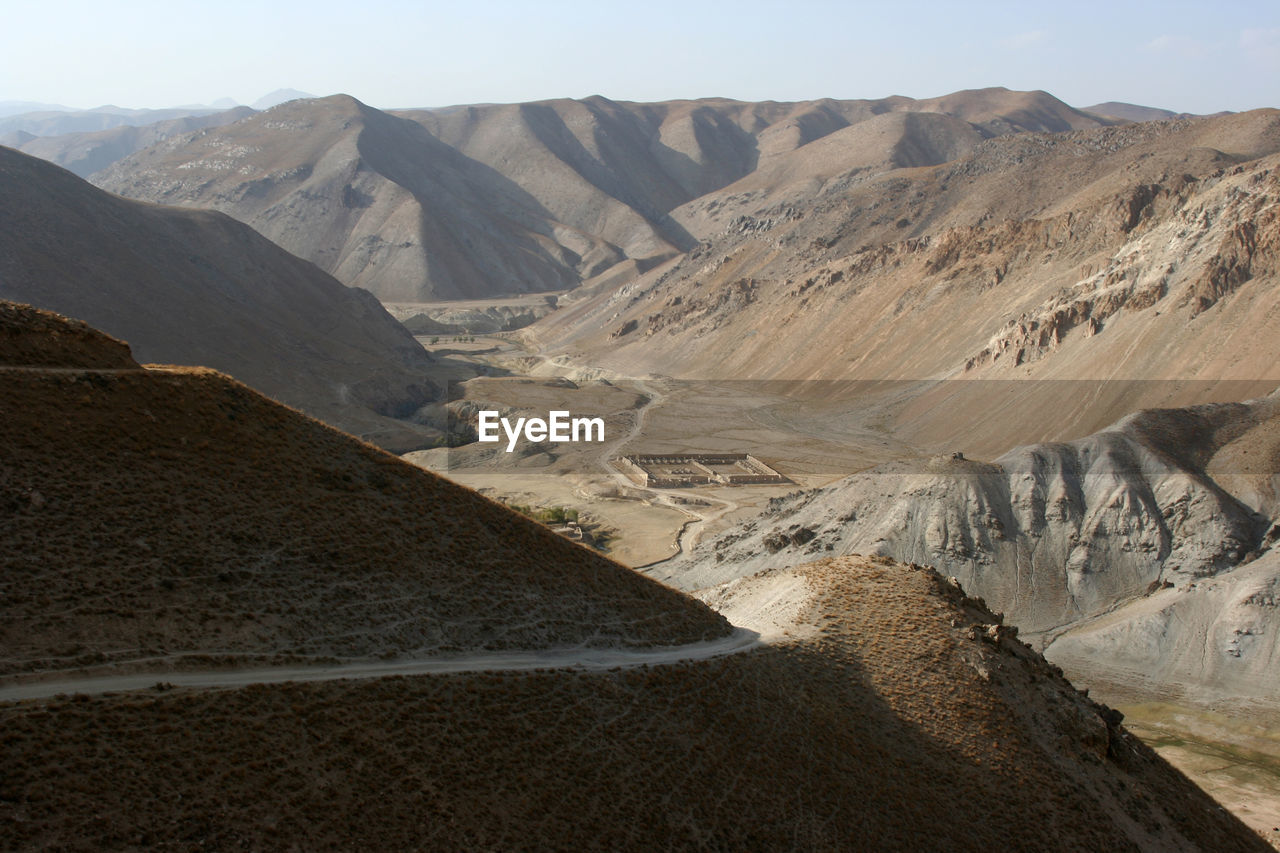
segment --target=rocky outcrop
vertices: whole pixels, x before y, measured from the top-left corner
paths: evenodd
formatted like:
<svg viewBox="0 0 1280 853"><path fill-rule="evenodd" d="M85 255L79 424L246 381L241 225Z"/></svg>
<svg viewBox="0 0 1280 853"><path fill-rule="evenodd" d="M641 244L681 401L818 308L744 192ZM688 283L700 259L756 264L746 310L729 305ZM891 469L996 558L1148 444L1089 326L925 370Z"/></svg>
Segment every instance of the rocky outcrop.
<svg viewBox="0 0 1280 853"><path fill-rule="evenodd" d="M681 582L688 587L704 586L766 566L802 562L816 552L874 553L935 566L1004 612L1027 633L1045 632L1104 613L1120 603L1166 585L1181 588L1220 574L1272 548L1265 534L1273 522L1225 490L1205 470L1218 452L1251 430L1268 430L1280 417L1280 402L1275 397L1256 402L1137 413L1103 432L1077 441L1021 447L988 464L953 454L918 463L893 463L849 478L833 486L773 500L762 515L699 547ZM796 530L808 531L803 541L793 534Z"/></svg>
<svg viewBox="0 0 1280 853"><path fill-rule="evenodd" d="M1014 366L1041 359L1057 350L1064 337L1075 328L1086 338L1101 332L1107 320L1122 311L1137 312L1152 308L1174 292L1173 306L1187 309L1187 317L1195 318L1256 276L1275 275L1280 266L1280 180L1273 167L1265 166L1250 173L1247 180L1223 180L1224 174L1213 175L1198 193L1189 192L1190 180L1172 189L1145 184L1117 203L1122 212L1118 229L1127 235L1143 221L1149 226L1112 253L1103 268L1067 288L1033 311L1025 312L995 334L984 350L966 360L965 371L997 362ZM960 239L948 234L929 265L935 273L959 252ZM1159 199L1173 209L1162 216L1147 216ZM998 284L1006 267L996 264L992 270ZM1246 173L1241 167L1224 176L1230 178Z"/></svg>
<svg viewBox="0 0 1280 853"><path fill-rule="evenodd" d="M134 360L127 344L102 333L85 323L26 305L0 300L0 367L14 367L118 369L142 369Z"/></svg>

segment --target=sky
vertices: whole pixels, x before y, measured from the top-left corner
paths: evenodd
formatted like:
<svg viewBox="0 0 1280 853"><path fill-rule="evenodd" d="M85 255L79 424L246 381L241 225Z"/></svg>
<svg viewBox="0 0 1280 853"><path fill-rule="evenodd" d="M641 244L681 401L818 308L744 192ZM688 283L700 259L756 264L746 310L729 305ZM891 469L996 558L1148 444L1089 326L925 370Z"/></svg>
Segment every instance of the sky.
<svg viewBox="0 0 1280 853"><path fill-rule="evenodd" d="M494 2L280 0L36 2L5 0L5 27L0 30L0 100L44 101L83 109L110 103L140 109L209 102L226 97L249 104L273 89L293 88L321 96L342 92L384 109L603 95L616 100L648 101L718 96L754 101L933 96L986 86L1046 90L1076 107L1114 100L1195 113L1280 106L1280 1L1224 0L1217 2L874 2L670 0Z"/></svg>

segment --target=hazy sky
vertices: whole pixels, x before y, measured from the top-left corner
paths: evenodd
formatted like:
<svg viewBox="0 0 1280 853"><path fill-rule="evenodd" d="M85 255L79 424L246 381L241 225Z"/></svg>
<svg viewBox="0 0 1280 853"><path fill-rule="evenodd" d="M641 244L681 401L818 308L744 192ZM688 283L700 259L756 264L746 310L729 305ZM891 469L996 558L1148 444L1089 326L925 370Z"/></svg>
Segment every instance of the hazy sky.
<svg viewBox="0 0 1280 853"><path fill-rule="evenodd" d="M382 108L531 100L601 94L621 101L723 96L746 100L881 97L894 94L922 97L987 86L1046 90L1076 106L1115 99L1194 113L1280 105L1280 1L1190 2L895 2L596 0L592 2L431 2L306 0L107 2L5 0L5 26L0 32L0 100L33 100L88 107L109 103L130 107L159 107L231 98L246 104L273 89L289 87L321 95L344 92Z"/></svg>

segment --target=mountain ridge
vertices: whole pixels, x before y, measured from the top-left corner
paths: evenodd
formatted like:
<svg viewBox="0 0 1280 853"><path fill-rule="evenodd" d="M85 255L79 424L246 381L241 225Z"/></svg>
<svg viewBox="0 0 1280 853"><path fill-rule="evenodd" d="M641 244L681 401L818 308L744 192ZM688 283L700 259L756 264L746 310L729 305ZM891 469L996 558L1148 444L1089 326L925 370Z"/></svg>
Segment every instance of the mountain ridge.
<svg viewBox="0 0 1280 853"><path fill-rule="evenodd" d="M944 112L957 117L980 136L1101 126L1107 121L1076 111L1046 93L991 89L956 93L941 98L756 104L717 99L646 104L613 101L599 96L516 104L382 112L344 96L293 102L223 130L179 140L139 152L94 176L99 186L142 200L214 207L232 215L344 280L392 301L567 289L623 263L647 269L693 248L697 241L672 211L753 172L759 164L883 112ZM313 139L291 152L272 131L287 131L291 125L307 126ZM350 211L357 202L378 211L399 209L395 225L372 214L363 225ZM342 165L320 154L325 149L346 151L346 163L364 163L369 171L345 176ZM352 132L358 133L378 164L349 152ZM318 227L322 242L289 223L299 214ZM398 177L388 185L380 168L390 160ZM391 117L421 126L427 134L416 136ZM435 212L447 199L457 213L451 218ZM510 246L521 246L518 265L510 255ZM467 259L458 257L454 246L467 246ZM396 237L379 241L384 230Z"/></svg>

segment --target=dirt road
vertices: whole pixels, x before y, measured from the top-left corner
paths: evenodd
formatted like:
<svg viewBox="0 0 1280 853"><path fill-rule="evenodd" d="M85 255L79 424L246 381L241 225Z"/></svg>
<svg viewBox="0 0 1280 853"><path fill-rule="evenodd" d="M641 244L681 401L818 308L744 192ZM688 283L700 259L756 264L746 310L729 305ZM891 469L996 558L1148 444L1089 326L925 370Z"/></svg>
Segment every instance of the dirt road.
<svg viewBox="0 0 1280 853"><path fill-rule="evenodd" d="M444 655L408 661L365 661L326 666L263 668L243 670L160 672L6 683L0 686L0 702L47 698L62 694L97 694L148 689L160 683L176 687L231 688L259 684L471 672L520 671L539 669L567 669L589 671L680 663L714 658L750 650L760 645L760 634L743 628L737 628L726 637L694 644L646 649L603 649L579 648Z"/></svg>

